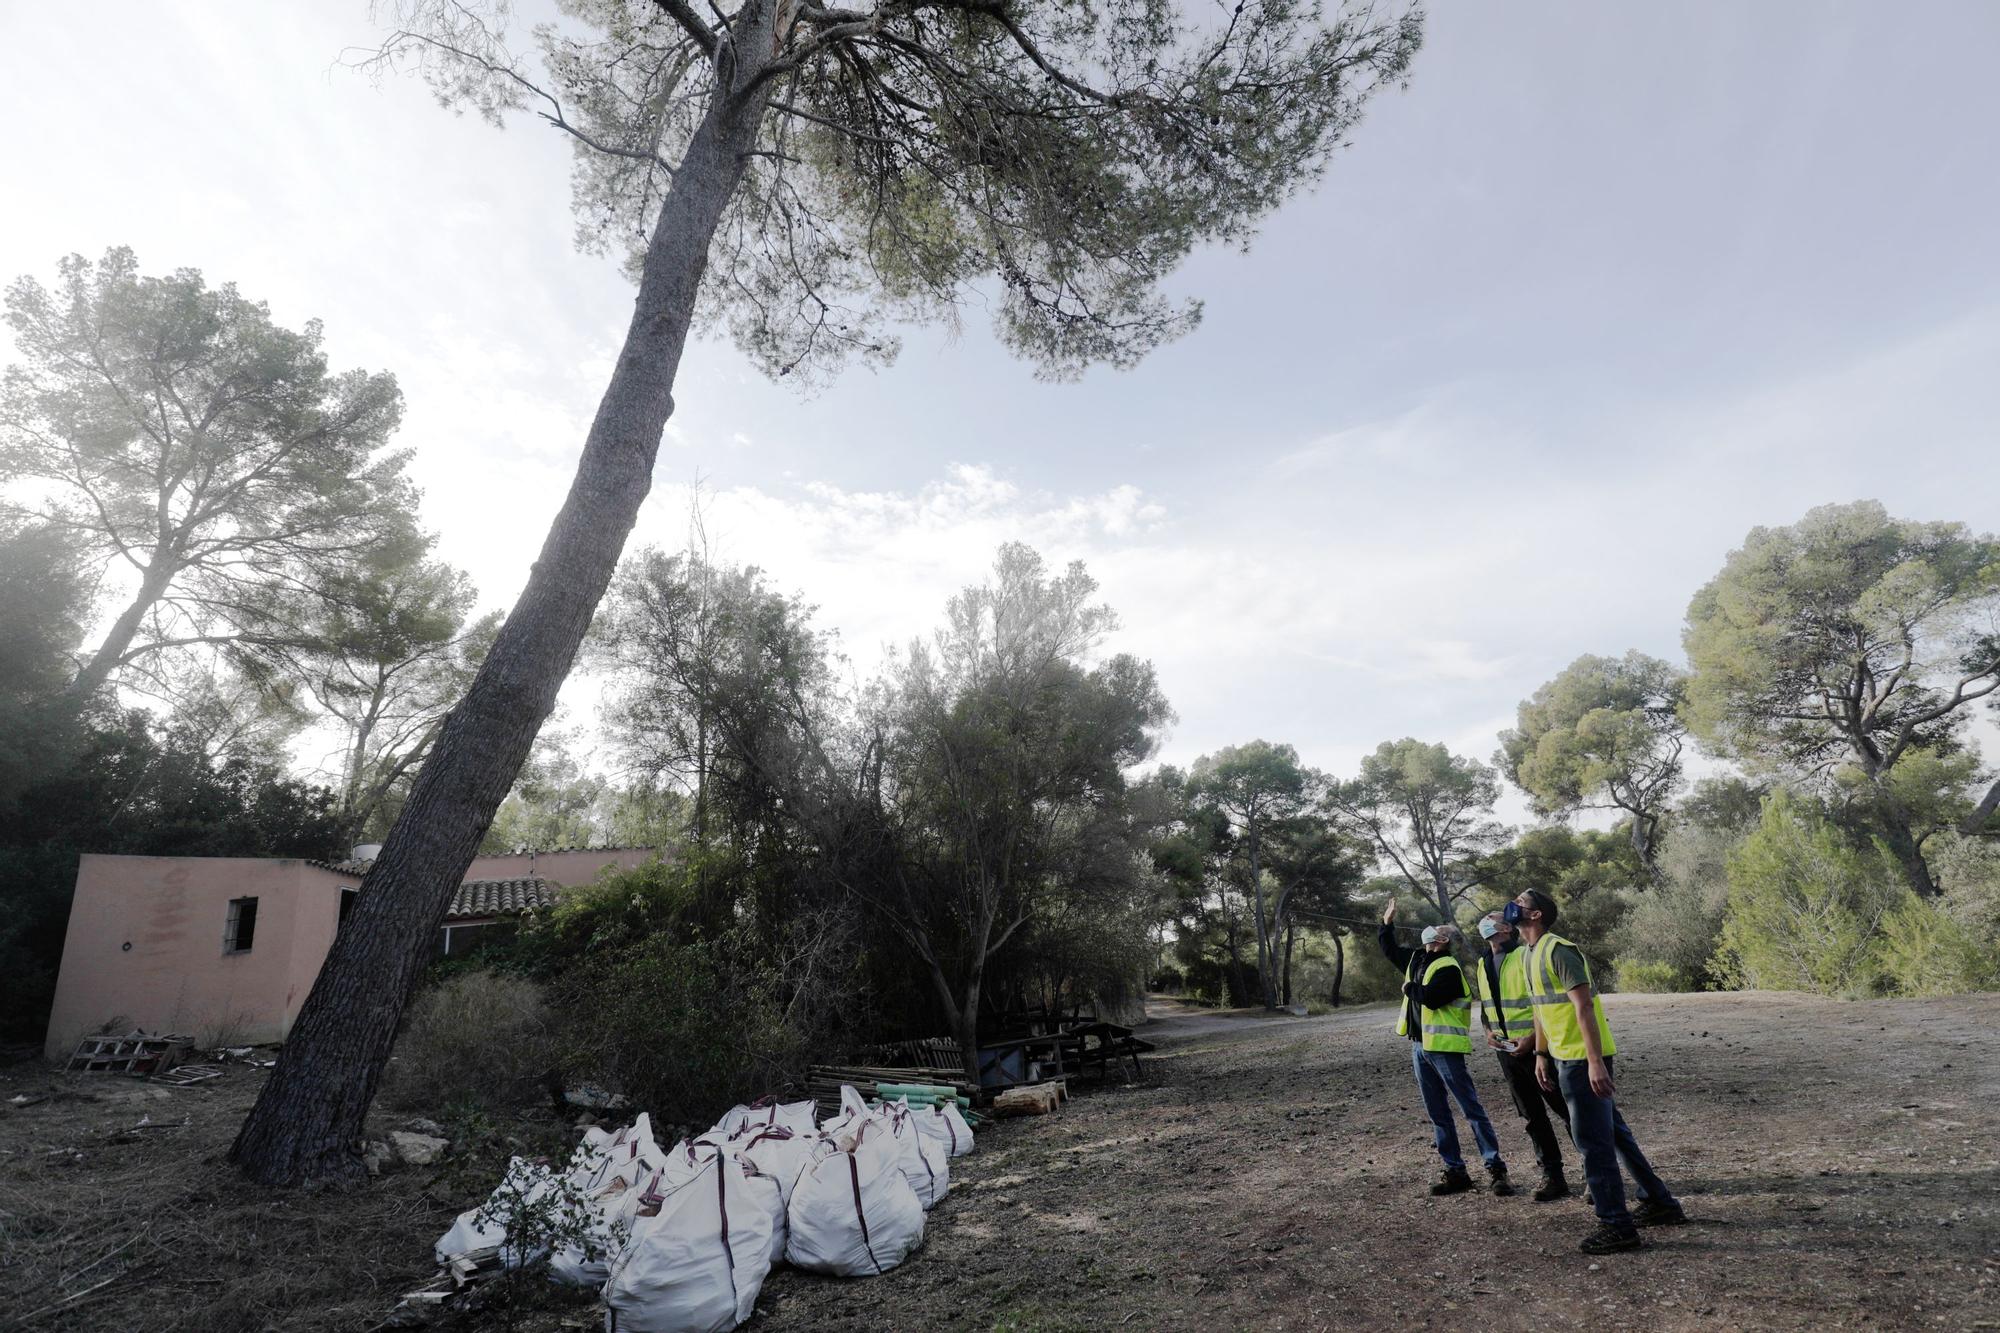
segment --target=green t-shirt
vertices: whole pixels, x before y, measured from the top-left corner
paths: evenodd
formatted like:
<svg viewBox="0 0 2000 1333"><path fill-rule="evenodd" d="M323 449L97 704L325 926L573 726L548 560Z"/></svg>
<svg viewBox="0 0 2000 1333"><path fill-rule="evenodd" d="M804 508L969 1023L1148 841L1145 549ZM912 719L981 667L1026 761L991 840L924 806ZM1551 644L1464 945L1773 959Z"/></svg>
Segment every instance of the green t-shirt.
<svg viewBox="0 0 2000 1333"><path fill-rule="evenodd" d="M1557 989L1565 993L1580 985L1590 985L1591 980L1581 951L1573 945L1558 944L1552 946L1548 953L1547 965L1556 982Z"/></svg>

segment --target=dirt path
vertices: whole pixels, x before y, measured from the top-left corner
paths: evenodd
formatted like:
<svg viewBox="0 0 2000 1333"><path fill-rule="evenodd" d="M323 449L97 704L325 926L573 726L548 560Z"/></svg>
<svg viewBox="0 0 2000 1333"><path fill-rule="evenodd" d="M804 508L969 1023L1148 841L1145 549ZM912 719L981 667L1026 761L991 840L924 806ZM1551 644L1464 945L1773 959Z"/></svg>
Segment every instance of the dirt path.
<svg viewBox="0 0 2000 1333"><path fill-rule="evenodd" d="M1159 1006L1146 1084L1087 1091L1056 1116L1006 1122L983 1133L913 1260L884 1278L844 1283L781 1270L767 1283L751 1333L845 1330L1320 1329L1339 1327L1630 1328L2000 1328L2000 996L1858 1004L1757 994L1611 997L1622 1105L1646 1149L1697 1220L1636 1254L1592 1261L1574 1249L1592 1219L1581 1199L1547 1205L1478 1193L1433 1201L1425 1191L1437 1168L1407 1062L1385 1006L1302 1020ZM246 1071L188 1090L47 1075L21 1066L0 1073L0 1109L14 1093L56 1087L56 1099L0 1113L0 1326L67 1293L81 1299L33 1318L31 1329L232 1332L366 1330L430 1273L429 1246L454 1214L491 1189L492 1170L450 1160L438 1172L397 1171L352 1194L267 1194L242 1183L221 1158L262 1077ZM1519 1174L1532 1177L1532 1160L1492 1064L1480 1055L1473 1071ZM521 1315L517 1333L593 1327L587 1297ZM183 1128L132 1130L141 1119Z"/></svg>
<svg viewBox="0 0 2000 1333"><path fill-rule="evenodd" d="M1495 1328L2000 1327L2000 997L1854 1004L1775 994L1611 997L1607 1005L1621 1041L1621 1104L1656 1166L1683 1197L1696 1224L1659 1235L1643 1253L1593 1261L1574 1248L1592 1218L1580 1199L1548 1205L1480 1193L1435 1201L1425 1191L1437 1168L1406 1059L1384 1006L1302 1020L1163 1011L1148 1085L1079 1096L1059 1117L1002 1124L965 1160L919 1260L879 1280L839 1285L781 1272L767 1285L762 1330L907 1328L927 1323L994 1329L1199 1329L1481 1325ZM1532 1177L1532 1158L1491 1062L1475 1056L1475 1076L1520 1174Z"/></svg>

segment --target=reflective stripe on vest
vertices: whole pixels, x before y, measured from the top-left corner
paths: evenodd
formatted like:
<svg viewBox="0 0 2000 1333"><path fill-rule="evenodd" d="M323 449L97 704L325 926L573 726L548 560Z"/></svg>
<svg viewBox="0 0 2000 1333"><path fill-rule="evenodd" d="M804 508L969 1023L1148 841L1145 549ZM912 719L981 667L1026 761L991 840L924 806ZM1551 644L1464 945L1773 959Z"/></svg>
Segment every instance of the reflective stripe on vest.
<svg viewBox="0 0 2000 1333"><path fill-rule="evenodd" d="M1528 948L1517 947L1502 954L1497 965L1500 993L1497 999L1492 995L1488 972L1483 963L1478 969L1479 997L1484 1018L1505 1040L1532 1036L1533 1024L1532 1004L1527 975Z"/></svg>
<svg viewBox="0 0 2000 1333"><path fill-rule="evenodd" d="M1470 1005L1463 993L1463 976L1461 968L1461 997L1453 1004L1440 1008L1419 1005L1421 1045L1427 1051L1468 1053L1471 1049L1470 1032ZM1460 969L1457 960L1445 952L1427 965L1423 979L1425 986L1444 968ZM1408 1036L1407 1015L1409 1001L1400 1006L1396 1030L1399 1035ZM1406 981L1414 979L1415 963L1422 954L1413 954L1406 967Z"/></svg>
<svg viewBox="0 0 2000 1333"><path fill-rule="evenodd" d="M1528 976L1532 989L1531 1003L1541 1008L1538 1016L1548 1040L1549 1053L1558 1060L1583 1060L1589 1056L1574 1005L1553 972L1552 955L1557 946L1577 947L1571 941L1548 932L1531 948L1528 963ZM1584 959L1585 982L1591 986L1592 1004L1600 1040L1600 1054L1607 1056L1615 1054L1616 1047L1590 972L1589 963Z"/></svg>

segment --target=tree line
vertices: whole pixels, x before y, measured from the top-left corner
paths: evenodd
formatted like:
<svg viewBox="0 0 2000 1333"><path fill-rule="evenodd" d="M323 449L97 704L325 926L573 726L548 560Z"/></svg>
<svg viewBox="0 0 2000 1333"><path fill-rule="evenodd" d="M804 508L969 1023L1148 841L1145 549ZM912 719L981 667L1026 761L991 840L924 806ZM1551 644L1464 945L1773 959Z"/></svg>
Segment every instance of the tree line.
<svg viewBox="0 0 2000 1333"><path fill-rule="evenodd" d="M1260 741L1223 750L1167 777L1185 808L1163 861L1183 887L1166 979L1239 1002L1289 1003L1295 932L1318 929L1334 948L1334 997L1345 971L1340 932L1365 928L1350 900L1404 894L1431 919L1464 923L1530 887L1552 894L1626 985L1665 989L1745 984L1862 993L1974 988L2000 980L1989 960L2000 943L2000 777L1983 759L1975 737L1977 712L2000 707L2000 541L1956 523L1898 520L1876 501L1818 507L1791 526L1755 529L1688 605L1682 665L1639 653L1581 656L1522 701L1490 764L1409 738L1384 743L1346 780L1304 766L1293 748ZM1514 832L1493 818L1502 780L1518 788L1543 824ZM1368 974L1364 994L1389 982Z"/></svg>

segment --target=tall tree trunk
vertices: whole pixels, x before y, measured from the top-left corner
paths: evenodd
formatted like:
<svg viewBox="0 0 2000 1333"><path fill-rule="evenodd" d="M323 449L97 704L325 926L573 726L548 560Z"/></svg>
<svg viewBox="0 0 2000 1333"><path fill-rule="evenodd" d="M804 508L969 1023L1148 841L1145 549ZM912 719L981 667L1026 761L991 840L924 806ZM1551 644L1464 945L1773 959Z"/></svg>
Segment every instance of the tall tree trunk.
<svg viewBox="0 0 2000 1333"><path fill-rule="evenodd" d="M1898 803L1885 797L1878 805L1878 814L1884 829L1884 841L1904 874L1909 887L1920 897L1929 898L1936 897L1940 891L1913 830L1907 811Z"/></svg>
<svg viewBox="0 0 2000 1333"><path fill-rule="evenodd" d="M1336 952L1336 965L1333 978L1331 1000L1331 1007L1338 1008L1341 1002L1341 995L1344 978L1344 948L1342 934L1338 929L1332 933Z"/></svg>
<svg viewBox="0 0 2000 1333"><path fill-rule="evenodd" d="M1249 893L1253 904L1258 948L1257 962L1261 1004L1268 1010L1274 1007L1273 924L1267 925L1267 916L1261 888L1261 866L1259 837L1254 822L1249 829L1250 867Z"/></svg>
<svg viewBox="0 0 2000 1333"><path fill-rule="evenodd" d="M451 899L551 708L647 493L712 235L741 178L763 109L762 95L732 106L729 89L720 89L692 138L652 236L627 339L588 435L575 479L525 587L464 699L453 710L332 949L288 1037L284 1052L231 1149L231 1158L261 1183L286 1184L362 1173L357 1152L365 1118L393 1044L401 1016ZM737 47L747 54L769 48L768 31L753 31ZM747 58L738 78L754 74Z"/></svg>
<svg viewBox="0 0 2000 1333"><path fill-rule="evenodd" d="M1296 929L1295 924L1287 920L1283 927L1282 1004L1289 1006L1293 1003L1292 984L1292 960Z"/></svg>
<svg viewBox="0 0 2000 1333"><path fill-rule="evenodd" d="M1977 836L1983 832L1986 824L2000 808L2000 781L1996 781L1978 804L1960 825L1959 832L1966 837Z"/></svg>
<svg viewBox="0 0 2000 1333"><path fill-rule="evenodd" d="M1225 938L1230 962L1225 984L1226 997L1233 1005L1240 1006L1245 997L1236 993L1239 987L1243 970L1240 945L1240 931L1233 916L1228 910L1225 890L1221 895L1225 927Z"/></svg>
<svg viewBox="0 0 2000 1333"><path fill-rule="evenodd" d="M1887 784L1888 767L1873 763L1871 757L1865 755L1872 787L1872 812L1883 830L1883 840L1902 871L1910 888L1921 898L1936 898L1940 890L1924 856L1907 807L1896 797Z"/></svg>
<svg viewBox="0 0 2000 1333"><path fill-rule="evenodd" d="M94 695L106 684L129 650L146 615L159 601L170 584L175 572L163 554L156 553L131 603L117 618L98 647L63 692L71 700L81 701Z"/></svg>
<svg viewBox="0 0 2000 1333"><path fill-rule="evenodd" d="M1630 841L1651 882L1657 885L1663 881L1663 876L1657 864L1655 845L1658 821L1657 817L1634 813L1632 819Z"/></svg>

